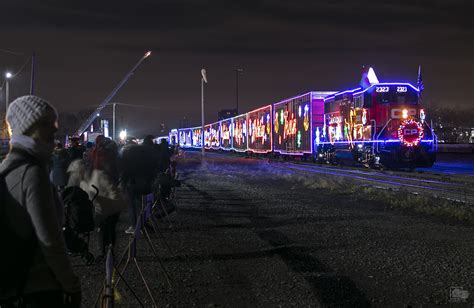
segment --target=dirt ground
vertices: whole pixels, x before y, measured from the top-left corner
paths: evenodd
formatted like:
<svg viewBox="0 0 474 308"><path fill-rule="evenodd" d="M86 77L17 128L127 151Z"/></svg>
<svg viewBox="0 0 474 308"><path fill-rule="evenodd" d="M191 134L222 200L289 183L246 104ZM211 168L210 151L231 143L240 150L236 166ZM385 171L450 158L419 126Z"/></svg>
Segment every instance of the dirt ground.
<svg viewBox="0 0 474 308"><path fill-rule="evenodd" d="M265 161L209 154L203 162L198 153L187 153L185 159L181 159L178 168L183 185L177 191L178 211L159 221L158 233L149 230L153 246L158 254L157 258L143 236L138 242L137 261L158 306L173 307L314 307L341 306L354 307L377 306L431 306L440 304L471 307L474 303L474 228L470 225L444 221L440 219L390 208L382 202L369 201L364 195L343 193L333 189L309 188L294 180L290 173L272 172L272 164ZM77 258L72 259L83 284L83 307L92 307L105 277L104 260L98 260L91 266L86 266ZM151 302L133 260L125 271L125 280L147 306L151 308ZM115 292L116 307L141 307L121 280ZM127 226L127 213L122 213L118 228L118 244L114 251L117 262L128 244L128 237L123 231ZM170 276L170 288L160 263ZM96 242L93 236L91 246Z"/></svg>

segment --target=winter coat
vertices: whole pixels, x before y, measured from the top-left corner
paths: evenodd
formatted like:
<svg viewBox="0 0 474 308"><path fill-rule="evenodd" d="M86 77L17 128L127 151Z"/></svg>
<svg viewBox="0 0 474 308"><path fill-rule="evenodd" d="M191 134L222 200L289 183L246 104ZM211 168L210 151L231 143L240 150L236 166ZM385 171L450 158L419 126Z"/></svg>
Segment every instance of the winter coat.
<svg viewBox="0 0 474 308"><path fill-rule="evenodd" d="M68 187L75 186L79 187L81 182L84 178L86 172L83 160L79 159L76 159L70 163L67 170L68 176L68 181L67 185Z"/></svg>
<svg viewBox="0 0 474 308"><path fill-rule="evenodd" d="M120 167L122 180L122 184L129 190L133 190L139 194L149 194L151 191L151 185L157 175L158 163L154 149L155 148L145 145L130 145L123 148L122 154L120 160Z"/></svg>
<svg viewBox="0 0 474 308"><path fill-rule="evenodd" d="M33 257L24 290L24 294L41 291L56 290L63 290L67 292L75 293L80 291L80 281L73 271L66 253L65 244L62 229L63 214L62 205L55 190L48 177L47 166L48 161L44 159L33 165L23 165L13 170L6 176L5 180L9 193L5 207L7 217L15 222L13 226L18 235L26 238L34 231L38 244L31 253ZM4 170L19 160L23 160L25 156L13 150L25 151L23 147L13 145L10 153L0 166L0 170ZM5 246L1 253L14 253Z"/></svg>
<svg viewBox="0 0 474 308"><path fill-rule="evenodd" d="M68 181L67 169L69 165L70 160L69 159L69 155L65 149L58 149L53 152L51 169L50 178L51 176L51 181L56 187L61 186L66 186Z"/></svg>
<svg viewBox="0 0 474 308"><path fill-rule="evenodd" d="M94 169L89 179L86 179L81 182L80 187L89 194L91 200L95 197L94 201L95 213L104 216L108 216L119 213L126 208L126 203L120 190L117 185L109 175L105 171ZM91 186L93 185L98 188L98 194L95 198L96 190Z"/></svg>
<svg viewBox="0 0 474 308"><path fill-rule="evenodd" d="M159 165L159 172L164 172L169 168L171 161L171 157L173 153L173 151L169 148L167 143L162 143L161 145L160 143L159 159L158 157Z"/></svg>

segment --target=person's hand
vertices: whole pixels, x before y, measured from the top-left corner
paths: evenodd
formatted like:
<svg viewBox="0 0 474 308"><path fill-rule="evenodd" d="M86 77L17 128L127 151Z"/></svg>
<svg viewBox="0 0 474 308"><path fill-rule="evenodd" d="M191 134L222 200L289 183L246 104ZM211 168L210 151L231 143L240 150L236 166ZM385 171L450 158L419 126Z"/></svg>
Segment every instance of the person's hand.
<svg viewBox="0 0 474 308"><path fill-rule="evenodd" d="M79 308L81 303L81 292L70 293L66 293L66 291L63 296L65 307L72 308Z"/></svg>

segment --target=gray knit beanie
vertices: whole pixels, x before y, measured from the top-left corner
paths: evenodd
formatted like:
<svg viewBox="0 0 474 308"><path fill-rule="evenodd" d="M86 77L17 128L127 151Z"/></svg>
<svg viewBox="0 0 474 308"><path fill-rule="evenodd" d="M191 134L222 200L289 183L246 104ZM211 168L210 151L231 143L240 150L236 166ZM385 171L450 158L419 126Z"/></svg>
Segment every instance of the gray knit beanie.
<svg viewBox="0 0 474 308"><path fill-rule="evenodd" d="M47 101L39 97L31 95L23 96L16 99L9 105L7 110L6 119L10 127L12 135L21 135L23 134L36 123L46 117L52 114L57 118L57 113L55 108Z"/></svg>

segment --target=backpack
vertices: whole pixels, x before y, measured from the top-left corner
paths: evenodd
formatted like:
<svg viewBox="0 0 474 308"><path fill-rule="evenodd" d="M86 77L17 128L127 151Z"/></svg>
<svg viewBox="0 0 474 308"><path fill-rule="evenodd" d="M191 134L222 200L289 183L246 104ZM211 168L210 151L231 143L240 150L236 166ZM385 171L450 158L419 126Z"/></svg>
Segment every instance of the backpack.
<svg viewBox="0 0 474 308"><path fill-rule="evenodd" d="M8 300L3 296L13 296L18 299L23 293L28 274L32 264L35 250L37 245L37 239L33 231L28 238L24 238L18 235L14 230L12 226L15 222L10 221L7 216L6 210L9 193L5 179L9 173L20 166L27 165L27 168L35 164L31 160L21 159L0 173L0 242L4 248L9 252L0 253L0 307L3 300Z"/></svg>
<svg viewBox="0 0 474 308"><path fill-rule="evenodd" d="M66 220L66 226L72 230L77 233L85 233L90 232L94 230L94 208L93 204L91 200L89 200L89 195L85 191L78 187L73 186L65 189L62 195L63 201L66 208L65 214Z"/></svg>

